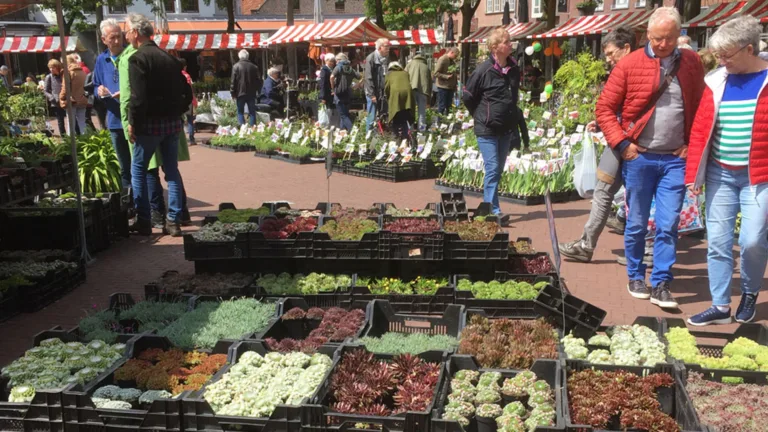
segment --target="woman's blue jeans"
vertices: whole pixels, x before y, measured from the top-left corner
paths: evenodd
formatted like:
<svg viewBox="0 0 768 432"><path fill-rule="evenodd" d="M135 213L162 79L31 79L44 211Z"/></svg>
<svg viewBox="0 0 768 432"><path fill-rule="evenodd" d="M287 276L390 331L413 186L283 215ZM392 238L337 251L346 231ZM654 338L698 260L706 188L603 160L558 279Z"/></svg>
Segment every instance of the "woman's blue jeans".
<svg viewBox="0 0 768 432"><path fill-rule="evenodd" d="M484 201L492 203L493 213L497 214L501 213L498 195L498 187L509 151L511 138L511 133L501 136L478 136L477 138L479 149L483 158L485 171L484 184Z"/></svg>

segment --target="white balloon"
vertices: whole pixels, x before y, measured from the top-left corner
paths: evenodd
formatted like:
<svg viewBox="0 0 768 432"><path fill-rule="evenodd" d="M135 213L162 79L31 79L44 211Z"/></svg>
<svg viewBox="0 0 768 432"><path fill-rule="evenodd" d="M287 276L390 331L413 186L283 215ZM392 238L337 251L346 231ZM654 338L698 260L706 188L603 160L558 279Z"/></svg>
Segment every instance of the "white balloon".
<svg viewBox="0 0 768 432"><path fill-rule="evenodd" d="M529 46L525 48L525 54L529 56L533 55L534 54L534 50L533 46Z"/></svg>

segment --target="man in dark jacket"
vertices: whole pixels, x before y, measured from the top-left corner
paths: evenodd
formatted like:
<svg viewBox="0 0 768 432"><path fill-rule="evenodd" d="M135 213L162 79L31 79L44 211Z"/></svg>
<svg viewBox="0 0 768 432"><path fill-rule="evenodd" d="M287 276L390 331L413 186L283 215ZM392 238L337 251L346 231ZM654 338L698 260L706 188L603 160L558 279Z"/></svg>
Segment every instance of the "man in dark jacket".
<svg viewBox="0 0 768 432"><path fill-rule="evenodd" d="M255 107L256 99L262 84L260 74L258 67L249 61L249 54L247 50L243 49L238 54L239 60L232 69L230 94L236 102L238 119L240 125L245 124L244 113L245 106L247 105L250 119L250 125L255 124Z"/></svg>
<svg viewBox="0 0 768 432"><path fill-rule="evenodd" d="M334 91L334 98L340 118L340 128L351 131L353 123L349 108L352 97L353 80L361 78L361 75L351 67L350 62L346 54L340 53L336 55L337 65L330 78L331 86Z"/></svg>
<svg viewBox="0 0 768 432"><path fill-rule="evenodd" d="M166 229L171 236L181 236L180 221L182 206L182 189L178 168L178 156L179 134L182 130L181 116L185 113L192 102L192 90L183 75L180 62L157 46L152 39L154 30L152 22L140 14L130 13L126 21L128 37L137 51L129 60L131 97L128 107L129 131L130 141L134 143L132 169L132 183L137 212L137 227L140 234L151 234L152 227L146 180L148 164L156 149L160 149L163 160L163 167L169 191L169 200Z"/></svg>
<svg viewBox="0 0 768 432"><path fill-rule="evenodd" d="M273 111L280 116L282 115L285 108L283 87L280 78L280 71L276 68L273 67L268 70L268 76L263 86L259 100L259 104L269 105Z"/></svg>
<svg viewBox="0 0 768 432"><path fill-rule="evenodd" d="M387 111L384 100L384 79L388 68L390 44L388 39L382 38L377 40L375 44L376 50L366 58L364 70L364 87L367 103L367 108L366 131L370 131L375 121L378 110Z"/></svg>
<svg viewBox="0 0 768 432"><path fill-rule="evenodd" d="M438 89L438 112L443 115L447 114L449 109L453 102L453 96L457 86L457 72L452 70L456 58L459 52L457 47L450 47L447 51L438 61L435 70L435 74L436 85Z"/></svg>

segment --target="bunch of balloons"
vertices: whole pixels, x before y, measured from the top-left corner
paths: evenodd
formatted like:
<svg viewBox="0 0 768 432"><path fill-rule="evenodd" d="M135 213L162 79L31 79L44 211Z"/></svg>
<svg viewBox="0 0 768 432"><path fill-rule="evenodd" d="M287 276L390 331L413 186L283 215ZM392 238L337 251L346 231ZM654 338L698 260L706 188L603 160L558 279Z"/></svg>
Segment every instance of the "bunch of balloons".
<svg viewBox="0 0 768 432"><path fill-rule="evenodd" d="M534 54L534 52L540 52L543 48L541 43L539 42L535 42L530 46L526 47L525 50L526 55L530 56Z"/></svg>

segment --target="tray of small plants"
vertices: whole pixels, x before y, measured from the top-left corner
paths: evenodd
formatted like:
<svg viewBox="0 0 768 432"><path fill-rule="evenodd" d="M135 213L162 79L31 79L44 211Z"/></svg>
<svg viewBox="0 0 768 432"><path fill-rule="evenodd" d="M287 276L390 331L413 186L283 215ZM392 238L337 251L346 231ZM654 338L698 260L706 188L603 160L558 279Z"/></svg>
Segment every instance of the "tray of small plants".
<svg viewBox="0 0 768 432"><path fill-rule="evenodd" d="M379 232L381 224L381 217L378 209L357 209L332 207L330 215L321 217L318 229L314 232L313 243L313 258L318 259L378 259Z"/></svg>
<svg viewBox="0 0 768 432"><path fill-rule="evenodd" d="M273 274L263 274L257 277L252 284L255 291L259 296L268 297L301 297L311 307L338 307L347 308L352 300L351 289L353 281L353 275L337 274L337 275L313 272L306 275L302 274L290 274L285 272L277 275Z"/></svg>
<svg viewBox="0 0 768 432"><path fill-rule="evenodd" d="M497 268L497 271L506 271L514 274L547 275L557 278L558 276L551 258L547 252L539 252L530 254L511 256L502 264L501 268Z"/></svg>
<svg viewBox="0 0 768 432"><path fill-rule="evenodd" d="M109 344L96 339L86 344L76 341L75 336L58 327L41 333L35 336L34 347L26 351L24 355L2 368L0 374L0 430L23 430L22 421L29 407L38 392L60 393L63 389L79 384L87 384L123 359L127 350L127 345L123 343Z"/></svg>
<svg viewBox="0 0 768 432"><path fill-rule="evenodd" d="M80 340L85 343L95 340L101 340L108 343L113 343L124 337L132 337L142 333L162 330L176 320L188 310L190 302L160 302L151 300L135 302L130 294L124 293L115 293L110 296L110 306L106 309L90 313L79 321L78 326L69 331Z"/></svg>
<svg viewBox="0 0 768 432"><path fill-rule="evenodd" d="M447 364L447 376L441 395L441 399L432 419L432 432L546 432L563 430L564 424L561 406L562 377L559 362L555 360L536 360L529 369L521 370L492 369L482 368L473 357L465 355L455 355L450 358Z"/></svg>
<svg viewBox="0 0 768 432"><path fill-rule="evenodd" d="M678 381L677 385L685 389L688 398L692 404L696 421L702 425L704 431L711 432L764 432L768 430L768 424L765 419L768 412L768 385L764 382L757 384L751 384L741 375L740 371L719 371L718 376L687 368L679 368Z"/></svg>
<svg viewBox="0 0 768 432"><path fill-rule="evenodd" d="M77 419L81 425L96 424L107 424L111 426L154 427L177 429L180 421L181 397L188 392L199 390L208 381L226 364L229 350L235 342L223 340L218 342L211 351L182 350L176 347L166 338L149 334L138 336L129 343L127 357L90 383L65 390L62 406L67 418ZM33 401L30 413L35 409Z"/></svg>
<svg viewBox="0 0 768 432"><path fill-rule="evenodd" d="M564 357L574 362L581 361L589 364L652 367L658 364L667 364L665 345L661 336L662 321L654 317L637 317L632 325L618 325L606 327L600 327L599 331L589 338L579 338L570 333L561 339Z"/></svg>
<svg viewBox="0 0 768 432"><path fill-rule="evenodd" d="M354 429L370 430L382 428L389 431L427 431L430 427L430 414L437 401L439 390L444 379L444 364L447 352L441 351L427 351L417 355L405 354L396 355L373 353L358 345L343 345L339 352L340 359L331 372L330 378L322 384L313 402L304 406L311 424L302 429L309 431L343 430L355 423Z"/></svg>
<svg viewBox="0 0 768 432"><path fill-rule="evenodd" d="M357 274L353 280L352 297L353 301L369 301L377 299L388 300L392 307L397 313L428 314L443 314L447 307L455 303L454 288L448 276L438 275L425 275L415 276L403 274L403 278L362 274Z"/></svg>
<svg viewBox="0 0 768 432"><path fill-rule="evenodd" d="M85 271L84 264L76 261L66 261L59 259L51 259L43 261L0 261L0 294L5 293L11 298L15 295L18 311L29 312L34 312L54 302L73 289L85 280Z"/></svg>
<svg viewBox="0 0 768 432"><path fill-rule="evenodd" d="M372 300L371 305L371 314L366 327L362 333L362 337L356 342L365 346L368 351L376 353L397 354L417 354L427 351L454 351L458 345L458 338L464 319L464 307L459 305L449 305L443 314L430 316L397 314L387 300Z"/></svg>
<svg viewBox="0 0 768 432"><path fill-rule="evenodd" d="M249 234L258 230L259 224L255 222L225 222L218 221L211 223L205 224L197 231L183 236L185 259L190 261L207 260L240 259L249 257Z"/></svg>
<svg viewBox="0 0 768 432"><path fill-rule="evenodd" d="M230 352L230 363L225 365L201 390L185 395L183 402L182 430L209 431L291 431L300 429L306 417L303 405L313 400L335 364L337 347L321 347L317 353L311 355L296 351L288 353L269 352L261 341L244 340L236 344Z"/></svg>
<svg viewBox="0 0 768 432"><path fill-rule="evenodd" d="M683 319L670 318L665 320L665 334L669 362L676 361L685 365L686 369L699 372L709 379L719 380L726 377L740 377L743 382L750 383L768 384L768 328L762 324L752 323L741 324L733 333L725 333L696 330L688 330ZM710 339L709 343L699 343L698 339ZM713 344L714 340L721 344Z"/></svg>
<svg viewBox="0 0 768 432"><path fill-rule="evenodd" d="M284 353L298 351L313 355L322 347L337 347L347 339L360 337L371 318L371 303L357 302L351 304L345 309L338 307L323 309L316 307L311 307L302 298L286 298L279 301L278 308L282 311L280 316L272 321L266 330L258 337L264 341L269 350Z"/></svg>
<svg viewBox="0 0 768 432"><path fill-rule="evenodd" d="M312 258L313 250L313 233L318 225L318 217L291 216L277 217L272 215L261 218L258 231L249 233L249 257L257 259L262 258Z"/></svg>
<svg viewBox="0 0 768 432"><path fill-rule="evenodd" d="M174 270L165 271L158 280L145 285L145 299L157 301L177 301L188 302L190 297L197 296L201 299L208 300L215 300L221 298L255 297L256 293L251 286L254 276L240 273L224 274L220 273L206 274L181 273Z"/></svg>
<svg viewBox="0 0 768 432"><path fill-rule="evenodd" d="M203 225L205 225L216 222L227 223L236 223L251 222L258 223L259 218L272 214L273 207L267 203L263 203L259 208L249 208L237 209L233 203L224 202L219 204L217 215L211 216L207 216L204 218Z"/></svg>
<svg viewBox="0 0 768 432"><path fill-rule="evenodd" d="M382 230L379 235L379 250L381 259L403 259L440 260L444 259L444 252L445 234L442 230L442 221L440 216L433 214L425 216L392 216L388 214L383 216Z"/></svg>
<svg viewBox="0 0 768 432"><path fill-rule="evenodd" d="M564 373L566 386L563 390L563 408L567 430L592 431L645 431L666 432L701 431L691 404L682 385L675 378L677 371L675 365L661 364L651 367L604 365L594 365L566 360Z"/></svg>
<svg viewBox="0 0 768 432"><path fill-rule="evenodd" d="M464 305L469 309L483 309L488 317L507 317L532 318L537 316L534 310L534 300L545 286L555 284L553 278L546 276L524 275L516 275L500 272L495 274L495 280L488 281L470 277L469 275L455 275L456 296L456 303Z"/></svg>
<svg viewBox="0 0 768 432"><path fill-rule="evenodd" d="M445 233L445 260L506 260L509 255L509 233L502 230L496 216L476 216L468 220L457 219L453 220L444 219L443 226Z"/></svg>

